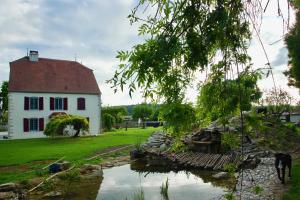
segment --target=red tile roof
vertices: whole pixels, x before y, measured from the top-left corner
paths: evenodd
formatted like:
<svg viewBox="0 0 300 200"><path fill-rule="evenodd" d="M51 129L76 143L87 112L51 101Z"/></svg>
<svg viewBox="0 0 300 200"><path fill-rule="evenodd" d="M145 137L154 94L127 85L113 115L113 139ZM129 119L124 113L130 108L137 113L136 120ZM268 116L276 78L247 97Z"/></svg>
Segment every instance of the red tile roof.
<svg viewBox="0 0 300 200"><path fill-rule="evenodd" d="M73 61L59 60L44 58L39 58L38 62L30 61L27 56L9 63L10 65L9 90L11 92L32 92L67 93L92 94L100 94L99 88L92 70L77 62Z"/></svg>

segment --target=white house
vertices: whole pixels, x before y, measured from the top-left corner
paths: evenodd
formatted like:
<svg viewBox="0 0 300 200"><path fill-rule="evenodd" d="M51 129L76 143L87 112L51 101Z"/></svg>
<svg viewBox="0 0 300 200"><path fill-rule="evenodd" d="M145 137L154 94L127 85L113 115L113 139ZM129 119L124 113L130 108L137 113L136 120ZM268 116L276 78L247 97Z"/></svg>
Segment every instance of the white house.
<svg viewBox="0 0 300 200"><path fill-rule="evenodd" d="M8 93L9 102L8 109L8 136L13 139L30 138L45 137L43 133L45 126L49 120L49 117L59 112L68 114L84 116L89 120L89 134L94 135L99 134L101 129L100 124L101 94L92 70L75 61L60 60L44 58L39 58L37 51L30 51L30 55L14 61L10 63L10 71Z"/></svg>

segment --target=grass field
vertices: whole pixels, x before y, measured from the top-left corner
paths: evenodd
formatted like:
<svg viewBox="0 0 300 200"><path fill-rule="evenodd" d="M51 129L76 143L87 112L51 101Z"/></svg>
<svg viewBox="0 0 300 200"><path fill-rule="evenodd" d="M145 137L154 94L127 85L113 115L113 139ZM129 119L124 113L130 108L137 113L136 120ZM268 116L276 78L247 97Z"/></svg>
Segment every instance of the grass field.
<svg viewBox="0 0 300 200"><path fill-rule="evenodd" d="M43 166L50 160L56 160L64 156L64 159L72 162L73 163L81 163L84 159L94 155L98 151L111 147L130 144L135 144L138 140L145 141L157 128L151 128L149 127L145 129L134 128L126 130L119 130L112 132L107 132L99 136L95 137L64 138L58 138L54 139L48 138L39 139L17 140L0 141L0 183L2 183L10 181L23 180L28 178L34 176L34 170ZM27 170L29 172L23 173Z"/></svg>
<svg viewBox="0 0 300 200"><path fill-rule="evenodd" d="M300 159L299 157L296 161L295 159L295 163L292 168L292 172L291 185L289 191L284 195L283 200L300 200Z"/></svg>

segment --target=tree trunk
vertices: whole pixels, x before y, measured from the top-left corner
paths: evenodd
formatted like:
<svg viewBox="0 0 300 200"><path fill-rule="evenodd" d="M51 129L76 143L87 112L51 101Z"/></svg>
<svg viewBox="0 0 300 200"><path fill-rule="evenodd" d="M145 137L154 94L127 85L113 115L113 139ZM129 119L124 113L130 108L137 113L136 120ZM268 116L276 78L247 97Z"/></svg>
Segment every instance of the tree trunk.
<svg viewBox="0 0 300 200"><path fill-rule="evenodd" d="M73 135L74 138L79 136L80 132L80 129L76 129L76 132L74 136Z"/></svg>

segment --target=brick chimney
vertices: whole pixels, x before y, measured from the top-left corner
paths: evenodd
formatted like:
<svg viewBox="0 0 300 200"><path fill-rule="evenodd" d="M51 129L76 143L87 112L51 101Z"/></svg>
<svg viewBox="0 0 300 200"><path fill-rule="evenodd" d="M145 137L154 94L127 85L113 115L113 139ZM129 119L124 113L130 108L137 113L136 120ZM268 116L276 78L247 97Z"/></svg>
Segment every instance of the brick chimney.
<svg viewBox="0 0 300 200"><path fill-rule="evenodd" d="M37 62L39 58L38 51L36 51L30 50L29 57L29 61Z"/></svg>

